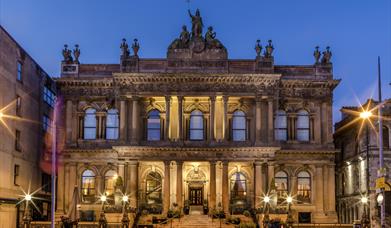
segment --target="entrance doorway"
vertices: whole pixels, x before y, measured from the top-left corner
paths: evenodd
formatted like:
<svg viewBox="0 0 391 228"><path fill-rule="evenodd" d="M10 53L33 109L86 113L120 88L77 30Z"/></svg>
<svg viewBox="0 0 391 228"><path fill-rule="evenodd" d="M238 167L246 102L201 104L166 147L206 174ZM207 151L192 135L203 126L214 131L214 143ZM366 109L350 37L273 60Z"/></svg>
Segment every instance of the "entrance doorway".
<svg viewBox="0 0 391 228"><path fill-rule="evenodd" d="M189 187L189 197L190 205L202 205L203 201L203 188L201 187Z"/></svg>

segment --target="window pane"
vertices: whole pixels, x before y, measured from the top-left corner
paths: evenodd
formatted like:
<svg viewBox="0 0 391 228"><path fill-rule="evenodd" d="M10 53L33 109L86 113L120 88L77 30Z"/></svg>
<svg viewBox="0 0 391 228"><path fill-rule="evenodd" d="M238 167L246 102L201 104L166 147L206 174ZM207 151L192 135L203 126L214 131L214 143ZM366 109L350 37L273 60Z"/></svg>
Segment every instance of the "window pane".
<svg viewBox="0 0 391 228"><path fill-rule="evenodd" d="M297 121L297 128L309 128L309 116L307 111L303 110L302 110L298 112Z"/></svg>
<svg viewBox="0 0 391 228"><path fill-rule="evenodd" d="M201 116L192 116L191 119L190 124L190 128L193 129L202 129L203 127L203 117Z"/></svg>
<svg viewBox="0 0 391 228"><path fill-rule="evenodd" d="M150 141L156 141L161 140L161 127L160 112L157 110L151 110L148 116L147 123L147 140Z"/></svg>
<svg viewBox="0 0 391 228"><path fill-rule="evenodd" d="M107 111L106 128L106 139L118 139L119 120L118 115L118 111L115 109L111 109Z"/></svg>
<svg viewBox="0 0 391 228"><path fill-rule="evenodd" d="M148 140L151 141L156 141L160 140L160 129L149 129L148 132Z"/></svg>
<svg viewBox="0 0 391 228"><path fill-rule="evenodd" d="M203 140L204 138L203 114L202 112L198 110L194 110L190 115L190 136L190 140Z"/></svg>
<svg viewBox="0 0 391 228"><path fill-rule="evenodd" d="M275 139L277 140L286 141L287 139L287 130L285 129L276 129L275 132Z"/></svg>
<svg viewBox="0 0 391 228"><path fill-rule="evenodd" d="M303 171L298 174L298 181L297 198L299 203L309 203L311 200L311 178L309 173L305 171Z"/></svg>
<svg viewBox="0 0 391 228"><path fill-rule="evenodd" d="M193 140L203 140L203 130L190 130L190 139Z"/></svg>
<svg viewBox="0 0 391 228"><path fill-rule="evenodd" d="M118 128L107 128L106 131L106 139L118 139Z"/></svg>
<svg viewBox="0 0 391 228"><path fill-rule="evenodd" d="M246 139L246 131L244 130L233 130L233 141L245 141Z"/></svg>
<svg viewBox="0 0 391 228"><path fill-rule="evenodd" d="M300 141L309 141L309 129L304 129L306 130L297 130L297 140Z"/></svg>
<svg viewBox="0 0 391 228"><path fill-rule="evenodd" d="M246 197L246 192L247 188L246 183L246 178L242 173L238 172L235 172L231 177L231 184L230 182L231 190L231 197L234 198L241 198Z"/></svg>
<svg viewBox="0 0 391 228"><path fill-rule="evenodd" d="M84 131L84 139L95 139L96 137L96 129L94 128L85 128Z"/></svg>

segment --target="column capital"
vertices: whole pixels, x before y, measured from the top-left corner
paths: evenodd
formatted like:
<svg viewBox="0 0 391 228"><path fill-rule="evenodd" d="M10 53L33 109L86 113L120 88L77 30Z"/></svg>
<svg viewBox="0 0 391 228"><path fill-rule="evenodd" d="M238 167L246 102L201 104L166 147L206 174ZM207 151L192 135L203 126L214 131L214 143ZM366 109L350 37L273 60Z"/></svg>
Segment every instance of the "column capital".
<svg viewBox="0 0 391 228"><path fill-rule="evenodd" d="M254 161L253 165L254 163L254 166L261 166L265 163L262 161Z"/></svg>
<svg viewBox="0 0 391 228"><path fill-rule="evenodd" d="M209 96L210 101L215 102L216 100L216 95L213 95Z"/></svg>
<svg viewBox="0 0 391 228"><path fill-rule="evenodd" d="M181 160L176 160L175 163L176 161L176 165L183 165L184 162Z"/></svg>
<svg viewBox="0 0 391 228"><path fill-rule="evenodd" d="M227 95L223 95L222 98L223 102L226 103L228 102L229 96Z"/></svg>
<svg viewBox="0 0 391 228"><path fill-rule="evenodd" d="M168 168L171 164L171 161L167 160L164 160L166 161L162 161L164 162L164 166L167 167L168 165Z"/></svg>
<svg viewBox="0 0 391 228"><path fill-rule="evenodd" d="M139 161L138 163L138 160L130 160L125 162L129 165L138 165Z"/></svg>
<svg viewBox="0 0 391 228"><path fill-rule="evenodd" d="M165 100L167 103L171 102L172 97L170 95L166 95L165 98Z"/></svg>

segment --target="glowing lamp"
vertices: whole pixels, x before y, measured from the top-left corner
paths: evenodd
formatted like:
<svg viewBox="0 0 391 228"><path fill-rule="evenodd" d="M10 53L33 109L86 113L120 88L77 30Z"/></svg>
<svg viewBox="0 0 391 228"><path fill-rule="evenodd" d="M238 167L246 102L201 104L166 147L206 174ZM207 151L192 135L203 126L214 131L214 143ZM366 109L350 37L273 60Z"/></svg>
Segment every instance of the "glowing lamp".
<svg viewBox="0 0 391 228"><path fill-rule="evenodd" d="M270 197L269 196L265 196L264 199L264 200L265 203L269 203L270 201Z"/></svg>
<svg viewBox="0 0 391 228"><path fill-rule="evenodd" d="M382 203L384 199L384 198L383 194L379 194L377 197L377 200L378 204L382 204Z"/></svg>
<svg viewBox="0 0 391 228"><path fill-rule="evenodd" d="M361 203L366 204L368 203L368 198L364 196L364 197L361 198Z"/></svg>
<svg viewBox="0 0 391 228"><path fill-rule="evenodd" d="M102 202L106 202L107 198L106 195L102 195L100 198L100 199Z"/></svg>
<svg viewBox="0 0 391 228"><path fill-rule="evenodd" d="M123 202L127 202L128 200L128 196L124 195L122 198Z"/></svg>
<svg viewBox="0 0 391 228"><path fill-rule="evenodd" d="M293 202L293 200L291 196L288 196L287 199L287 203L289 203L289 204Z"/></svg>
<svg viewBox="0 0 391 228"><path fill-rule="evenodd" d="M25 196L25 200L28 201L29 201L33 198L32 197L30 194L26 194Z"/></svg>
<svg viewBox="0 0 391 228"><path fill-rule="evenodd" d="M360 113L360 118L365 119L367 119L371 117L372 115L372 113L368 111L364 111Z"/></svg>

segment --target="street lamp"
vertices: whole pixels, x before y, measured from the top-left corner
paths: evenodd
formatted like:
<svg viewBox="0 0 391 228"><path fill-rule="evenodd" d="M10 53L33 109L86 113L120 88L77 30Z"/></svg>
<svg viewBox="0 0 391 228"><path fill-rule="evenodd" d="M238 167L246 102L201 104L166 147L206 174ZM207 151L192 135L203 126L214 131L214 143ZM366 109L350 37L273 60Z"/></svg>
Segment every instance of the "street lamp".
<svg viewBox="0 0 391 228"><path fill-rule="evenodd" d="M368 111L362 111L364 112L360 112L360 118L364 119L368 119L373 116L372 112Z"/></svg>
<svg viewBox="0 0 391 228"><path fill-rule="evenodd" d="M23 224L24 228L29 228L31 224L31 220L32 220L29 209L29 203L32 199L32 196L29 194L25 194L24 199L26 202L25 210L23 218Z"/></svg>
<svg viewBox="0 0 391 228"><path fill-rule="evenodd" d="M294 223L293 217L291 211L291 206L293 202L293 200L292 196L289 195L286 200L286 201L288 204L288 209L287 222L286 222L288 227L291 228L289 227L293 227L293 223Z"/></svg>
<svg viewBox="0 0 391 228"><path fill-rule="evenodd" d="M263 220L263 227L268 227L269 221L270 223L269 214L269 208L270 198L267 194L266 196L264 196L263 200L265 204L265 212Z"/></svg>
<svg viewBox="0 0 391 228"><path fill-rule="evenodd" d="M122 223L122 228L128 228L129 226L129 222L130 222L126 208L127 202L128 204L129 197L127 195L123 195L122 199L123 203L123 216L121 221Z"/></svg>
<svg viewBox="0 0 391 228"><path fill-rule="evenodd" d="M106 228L107 226L107 220L105 216L104 209L104 205L107 200L107 196L104 194L100 196L100 201L102 202L102 206L100 214L99 223L99 228Z"/></svg>
<svg viewBox="0 0 391 228"><path fill-rule="evenodd" d="M384 197L382 193L379 193L377 197L377 201L380 206L383 202L384 198Z"/></svg>

